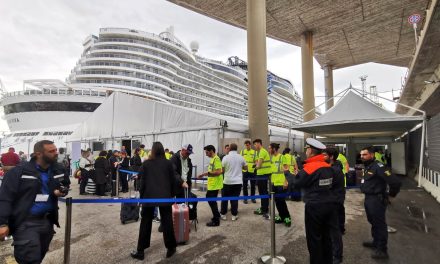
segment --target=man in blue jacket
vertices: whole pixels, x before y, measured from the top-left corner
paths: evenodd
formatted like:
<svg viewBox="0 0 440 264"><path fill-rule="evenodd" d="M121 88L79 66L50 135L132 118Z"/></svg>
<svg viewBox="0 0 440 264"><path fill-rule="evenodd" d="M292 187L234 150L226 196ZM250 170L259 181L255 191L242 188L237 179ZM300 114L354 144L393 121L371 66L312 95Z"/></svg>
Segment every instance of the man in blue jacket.
<svg viewBox="0 0 440 264"><path fill-rule="evenodd" d="M33 264L41 263L48 249L54 234L53 224L59 227L58 220L58 197L64 197L67 193L68 188L62 185L65 179L66 170L57 163L58 151L56 147L52 141L45 140L37 142L34 146L34 157L28 162L24 162L12 169L5 175L3 183L0 189L0 240L11 234L14 240L14 254L15 258L18 263Z"/></svg>

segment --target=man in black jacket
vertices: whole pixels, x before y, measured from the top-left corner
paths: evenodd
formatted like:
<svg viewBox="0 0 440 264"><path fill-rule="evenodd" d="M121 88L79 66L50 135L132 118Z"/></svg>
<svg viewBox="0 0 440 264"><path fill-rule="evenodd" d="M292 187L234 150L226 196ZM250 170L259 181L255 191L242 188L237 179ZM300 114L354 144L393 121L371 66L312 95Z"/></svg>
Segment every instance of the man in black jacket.
<svg viewBox="0 0 440 264"><path fill-rule="evenodd" d="M25 162L14 168L5 175L3 184L0 189L0 240L3 240L9 233L12 234L14 241L14 256L18 263L28 263L32 264L41 263L48 249L54 234L53 224L59 227L58 220L58 197L64 197L67 193L67 188L61 185L64 180L65 172L61 166L56 163L58 154L57 148L52 141L45 140L35 143L34 150L34 156L29 162Z"/></svg>
<svg viewBox="0 0 440 264"><path fill-rule="evenodd" d="M338 160L339 152L336 148L332 147L327 147L323 152L325 159L331 166L334 171L334 181L340 183L334 186L333 190L336 196L336 202L337 214L338 226L333 226L331 233L333 253L333 264L338 264L343 262L343 243L342 236L345 232L345 226L344 228L345 218L345 214L344 203L345 199L346 191L344 184L344 175L342 169L342 163Z"/></svg>
<svg viewBox="0 0 440 264"><path fill-rule="evenodd" d="M376 251L372 254L372 258L379 259L388 259L387 246L388 237L386 219L386 209L390 199L390 197L395 197L400 190L401 183L399 179L388 170L382 163L375 160L375 153L373 147L368 147L361 150L361 158L365 166L360 188L365 195L364 205L368 220L371 225L371 232L373 237L373 241L364 242L362 246L374 249ZM389 191L387 193L387 187L389 187Z"/></svg>
<svg viewBox="0 0 440 264"><path fill-rule="evenodd" d="M176 197L180 198L184 197L184 188L187 188L190 192L192 184L191 177L192 179L192 163L189 157L193 152L193 146L190 144L186 144L182 146L182 149L173 155L170 160L173 166L175 173L177 185L176 188Z"/></svg>
<svg viewBox="0 0 440 264"><path fill-rule="evenodd" d="M336 230L338 227L336 209L337 196L334 190L339 187L343 186L343 179L335 177L335 172L325 160L325 156L321 152L327 147L317 140L312 138L307 138L306 154L307 158L302 170L295 176L293 184L297 187L303 188L303 199L305 203L305 227L307 243L311 264L333 264L332 242L331 238L332 230Z"/></svg>

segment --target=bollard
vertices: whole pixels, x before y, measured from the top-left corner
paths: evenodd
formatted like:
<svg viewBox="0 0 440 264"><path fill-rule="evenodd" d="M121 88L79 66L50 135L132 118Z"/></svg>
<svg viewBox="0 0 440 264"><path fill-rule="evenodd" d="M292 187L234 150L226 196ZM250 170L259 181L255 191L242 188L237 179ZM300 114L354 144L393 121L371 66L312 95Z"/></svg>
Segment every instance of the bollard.
<svg viewBox="0 0 440 264"><path fill-rule="evenodd" d="M70 262L70 255L71 235L72 213L72 198L70 197L66 199L66 212L65 231L64 250L64 264L69 264Z"/></svg>
<svg viewBox="0 0 440 264"><path fill-rule="evenodd" d="M271 176L269 179L270 206L271 230L271 248L270 255L265 255L261 257L261 261L264 263L275 264L282 264L286 262L285 258L281 256L276 256L275 225L275 194L273 190L272 185Z"/></svg>

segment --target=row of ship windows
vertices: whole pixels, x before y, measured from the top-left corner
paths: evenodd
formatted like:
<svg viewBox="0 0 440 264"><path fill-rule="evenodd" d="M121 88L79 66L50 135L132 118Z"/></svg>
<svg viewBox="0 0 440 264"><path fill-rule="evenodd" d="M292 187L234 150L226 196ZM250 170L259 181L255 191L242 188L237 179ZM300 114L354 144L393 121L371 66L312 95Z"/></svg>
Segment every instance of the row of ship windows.
<svg viewBox="0 0 440 264"><path fill-rule="evenodd" d="M175 73L179 68L174 65L160 61L126 54L104 53L99 53L101 54L86 55L85 58L107 58L105 57L113 58L117 58L134 60L138 60L152 63L159 66L167 69ZM223 85L227 90L230 85L235 86L240 89L245 89L241 83L240 87L238 84L232 84L224 81L220 81L210 76L204 74L200 71L197 72L184 64L180 64L180 68L193 74L197 76L202 75L206 79L210 81L203 80L202 79L198 82L202 82L206 84ZM140 65L132 64L135 66L130 68L142 69L147 66L140 67ZM179 71L184 77L189 77L187 73L181 73L183 71Z"/></svg>
<svg viewBox="0 0 440 264"><path fill-rule="evenodd" d="M104 53L100 54L86 55L86 58L103 58L107 57L114 58L118 58L136 60L140 60L148 62L152 62L154 64L171 71L171 72L176 73L176 68L170 66L171 64L164 63L161 61L146 59L138 57L140 56L135 56L123 54L111 54ZM197 81L202 82L206 85L223 85L227 90L230 85L236 85L222 81L217 82L208 76L204 76L204 78L210 80L210 82L201 78ZM131 64L134 66L129 66L129 68L133 68L142 70L147 68L144 64L141 68L141 66L136 64ZM192 78L186 73L179 70L179 74L188 78ZM149 67L150 71L157 73L158 69L153 68ZM190 67L186 67L181 65L183 70L189 71ZM169 74L166 75L172 79L175 78ZM190 72L193 74L197 74L192 70ZM242 86L237 86L245 89L242 84ZM199 76L201 73L199 71Z"/></svg>
<svg viewBox="0 0 440 264"><path fill-rule="evenodd" d="M101 46L96 46L91 50L107 49L120 50L124 50L138 52L145 54L150 54L164 59L168 61L170 61L178 65L182 64L187 64L183 61L181 62L170 56L159 54L159 52L155 50L150 50L141 48L131 47L112 45L99 45ZM243 76L229 68L225 66L224 67L220 67L220 65L216 65L216 69L218 69L229 72L230 73L243 80ZM197 68L200 75L201 64L202 65L207 65L207 63L200 63L200 65L195 65L197 66L191 65L191 66ZM214 82L219 81L212 77L208 77L208 79ZM213 71L211 69L209 72L210 74L215 75ZM213 66L214 65L208 64L209 66ZM180 66L184 69L183 65Z"/></svg>
<svg viewBox="0 0 440 264"><path fill-rule="evenodd" d="M159 46L150 42L138 40L123 38L101 38L99 42L123 42L134 43L148 46L156 48L160 48L160 49L175 55L178 57L175 51L166 47L162 45ZM181 62L174 60L176 59L169 56L163 55L155 55L159 52L153 51L143 48L128 47L124 47L116 45L103 45L98 47L104 47L107 49L116 49L127 50L151 54L161 57L168 60L176 62L178 65ZM226 70L230 73L242 79L243 77L242 75L228 68ZM213 71L209 69L208 73L215 75ZM193 66L192 66L200 69L202 67L199 65ZM212 81L217 82L214 78L207 78ZM199 62L202 65L206 65L208 64ZM221 69L224 71L226 69ZM213 65L208 65L211 66Z"/></svg>
<svg viewBox="0 0 440 264"><path fill-rule="evenodd" d="M168 52L172 54L176 54L175 50L173 50L163 45L158 45L148 41L144 41L135 39L127 38L101 38L100 37L99 42L119 42L134 43L152 47L156 48L160 48L160 49Z"/></svg>
<svg viewBox="0 0 440 264"><path fill-rule="evenodd" d="M172 62L176 64L180 64L180 60L179 62L176 58L166 55L165 55L160 52L147 49L130 47L126 46L107 45L104 45L100 46L96 46L92 49L90 50L120 50L138 52L144 54L150 54L168 61Z"/></svg>
<svg viewBox="0 0 440 264"><path fill-rule="evenodd" d="M182 91L188 93L193 93L198 96L202 96L208 99L207 93L200 93L192 91L186 88L178 88L173 84L159 77L155 76L154 77L147 74L140 73L134 72L121 71L103 70L83 70L78 74L89 75L97 75L95 74L104 75L110 75L123 76L151 81L169 87L174 90ZM214 96L221 100L227 100L227 104L233 106L237 107L237 106L241 105L237 100L237 99L226 93L222 96L218 95L211 95L210 97ZM200 85L199 87L191 83L183 81L182 84L200 90ZM136 84L137 87L142 88L151 88L151 86L147 85ZM161 92L168 95L168 93L165 89ZM131 82L129 81L124 81L125 84ZM97 83L100 83L100 80L97 80ZM219 93L219 90L216 90L216 93Z"/></svg>

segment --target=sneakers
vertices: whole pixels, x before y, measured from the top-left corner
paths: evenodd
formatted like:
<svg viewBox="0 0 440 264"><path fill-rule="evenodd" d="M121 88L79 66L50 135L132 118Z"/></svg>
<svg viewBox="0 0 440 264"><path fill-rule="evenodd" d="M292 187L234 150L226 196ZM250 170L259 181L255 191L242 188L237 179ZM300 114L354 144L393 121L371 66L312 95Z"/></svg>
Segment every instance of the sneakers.
<svg viewBox="0 0 440 264"><path fill-rule="evenodd" d="M256 203L256 200L254 199L251 200L252 203Z"/></svg>
<svg viewBox="0 0 440 264"><path fill-rule="evenodd" d="M243 200L244 205L245 204L248 204L248 201L247 200Z"/></svg>
<svg viewBox="0 0 440 264"><path fill-rule="evenodd" d="M160 219L156 216L153 220L153 222L160 223Z"/></svg>
<svg viewBox="0 0 440 264"><path fill-rule="evenodd" d="M374 259L388 259L389 257L386 251L378 250L377 250L370 256Z"/></svg>
<svg viewBox="0 0 440 264"><path fill-rule="evenodd" d="M259 215L263 215L262 209L260 208L259 208L255 210L254 213L254 214Z"/></svg>
<svg viewBox="0 0 440 264"><path fill-rule="evenodd" d="M290 217L286 217L284 220L284 223L286 227L291 227L291 224L292 222Z"/></svg>
<svg viewBox="0 0 440 264"><path fill-rule="evenodd" d="M284 223L283 222L283 221L281 217L279 216L275 216L275 220L274 218L276 224Z"/></svg>
<svg viewBox="0 0 440 264"><path fill-rule="evenodd" d="M398 230L390 226L387 227L387 232L390 233L396 233L397 231Z"/></svg>
<svg viewBox="0 0 440 264"><path fill-rule="evenodd" d="M218 221L219 222L215 221L211 221L212 222L208 222L206 225L206 226L211 227L216 227L220 225L220 222Z"/></svg>
<svg viewBox="0 0 440 264"><path fill-rule="evenodd" d="M225 220L227 220L227 216L226 215L222 215L221 213L221 220L227 221Z"/></svg>
<svg viewBox="0 0 440 264"><path fill-rule="evenodd" d="M140 260L144 260L144 253L136 250L134 252L133 250L130 254L132 258Z"/></svg>
<svg viewBox="0 0 440 264"><path fill-rule="evenodd" d="M365 247L370 248L375 248L376 247L372 241L366 241L361 244Z"/></svg>
<svg viewBox="0 0 440 264"><path fill-rule="evenodd" d="M263 218L266 220L270 220L271 219L269 214L268 213L264 213L266 214L263 214Z"/></svg>
<svg viewBox="0 0 440 264"><path fill-rule="evenodd" d="M236 221L238 218L238 216L232 216L232 221Z"/></svg>

